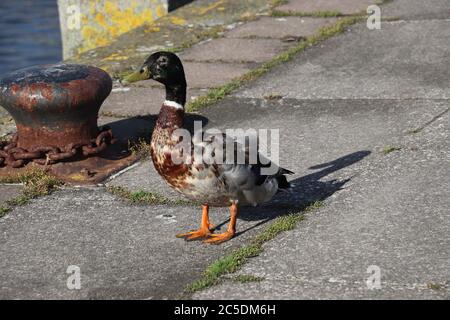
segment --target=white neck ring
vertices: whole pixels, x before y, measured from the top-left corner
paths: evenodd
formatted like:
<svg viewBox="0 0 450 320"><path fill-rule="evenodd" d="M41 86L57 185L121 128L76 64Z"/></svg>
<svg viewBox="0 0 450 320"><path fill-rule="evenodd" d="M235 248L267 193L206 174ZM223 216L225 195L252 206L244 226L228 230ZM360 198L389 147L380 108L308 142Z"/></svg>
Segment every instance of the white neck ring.
<svg viewBox="0 0 450 320"><path fill-rule="evenodd" d="M182 110L184 109L183 105L180 104L174 101L166 100L164 102L165 107L166 106L171 107L176 109L180 109Z"/></svg>

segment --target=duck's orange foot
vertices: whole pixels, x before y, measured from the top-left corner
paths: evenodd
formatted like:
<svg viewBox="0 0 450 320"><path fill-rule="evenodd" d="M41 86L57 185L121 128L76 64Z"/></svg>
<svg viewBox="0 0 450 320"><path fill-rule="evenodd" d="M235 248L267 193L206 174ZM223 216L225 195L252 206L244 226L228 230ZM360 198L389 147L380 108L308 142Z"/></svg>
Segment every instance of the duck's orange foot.
<svg viewBox="0 0 450 320"><path fill-rule="evenodd" d="M196 240L207 238L212 235L210 229L204 228L206 229L201 229L194 231L182 234L177 234L176 237L179 238L183 238L187 241L191 241Z"/></svg>
<svg viewBox="0 0 450 320"><path fill-rule="evenodd" d="M233 238L235 234L234 232L226 231L226 232L219 234L210 234L206 240L203 242L209 244L213 244L217 245L227 241Z"/></svg>

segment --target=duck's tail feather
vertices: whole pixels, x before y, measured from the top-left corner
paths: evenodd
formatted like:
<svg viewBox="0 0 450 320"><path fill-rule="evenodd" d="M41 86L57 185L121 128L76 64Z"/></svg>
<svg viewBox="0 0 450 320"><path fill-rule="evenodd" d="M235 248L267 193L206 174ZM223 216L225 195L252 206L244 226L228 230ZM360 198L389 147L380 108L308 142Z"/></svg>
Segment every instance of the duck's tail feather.
<svg viewBox="0 0 450 320"><path fill-rule="evenodd" d="M279 174L276 178L278 183L278 191L281 192L285 192L292 188L294 185L288 182L286 176L284 175L289 174L294 174L294 172L288 170L283 168L280 168L280 170Z"/></svg>
<svg viewBox="0 0 450 320"><path fill-rule="evenodd" d="M295 173L291 171L283 168L280 168L280 174L282 175L289 174L293 174Z"/></svg>
<svg viewBox="0 0 450 320"><path fill-rule="evenodd" d="M278 184L278 190L283 190L291 188L291 187L290 183L289 183L284 175L283 175L276 177Z"/></svg>

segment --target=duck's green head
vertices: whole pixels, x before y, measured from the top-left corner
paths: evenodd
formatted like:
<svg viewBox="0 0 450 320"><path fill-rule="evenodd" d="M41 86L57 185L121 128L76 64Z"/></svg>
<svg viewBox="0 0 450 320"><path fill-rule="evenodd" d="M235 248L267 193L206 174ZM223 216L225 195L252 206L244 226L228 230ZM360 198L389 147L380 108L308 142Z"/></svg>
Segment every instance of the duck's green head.
<svg viewBox="0 0 450 320"><path fill-rule="evenodd" d="M135 72L124 79L121 83L126 84L143 80L152 79L161 83L167 86L186 86L186 80L183 66L178 56L173 53L164 51L160 51L149 56L141 67Z"/></svg>

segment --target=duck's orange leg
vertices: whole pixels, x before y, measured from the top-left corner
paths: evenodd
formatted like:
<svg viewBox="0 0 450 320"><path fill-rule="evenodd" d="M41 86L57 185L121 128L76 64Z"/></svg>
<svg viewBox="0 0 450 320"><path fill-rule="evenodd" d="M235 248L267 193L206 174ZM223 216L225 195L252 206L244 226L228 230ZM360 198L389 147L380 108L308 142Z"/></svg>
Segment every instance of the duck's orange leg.
<svg viewBox="0 0 450 320"><path fill-rule="evenodd" d="M213 226L211 224L209 220L209 207L207 204L203 204L205 205L202 205L202 219L200 229L190 232L176 235L176 237L181 238L185 238L186 241L189 241L201 239L205 238L211 235L212 233Z"/></svg>
<svg viewBox="0 0 450 320"><path fill-rule="evenodd" d="M230 208L230 222L229 224L226 232L219 234L212 234L203 242L210 244L220 244L229 240L234 237L234 236L236 232L236 221L238 213L238 207L236 202L233 202Z"/></svg>

